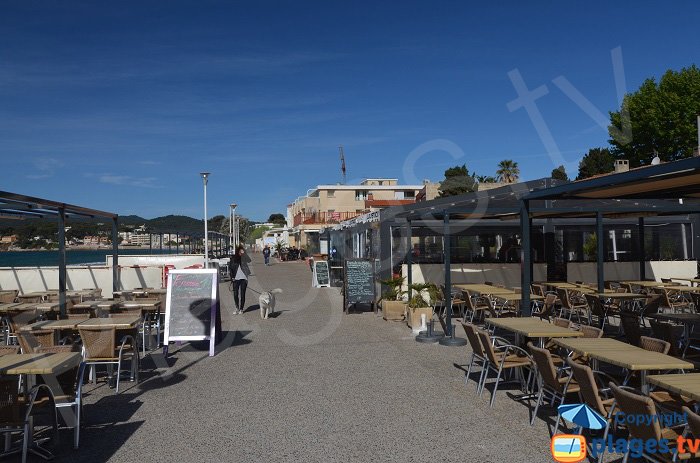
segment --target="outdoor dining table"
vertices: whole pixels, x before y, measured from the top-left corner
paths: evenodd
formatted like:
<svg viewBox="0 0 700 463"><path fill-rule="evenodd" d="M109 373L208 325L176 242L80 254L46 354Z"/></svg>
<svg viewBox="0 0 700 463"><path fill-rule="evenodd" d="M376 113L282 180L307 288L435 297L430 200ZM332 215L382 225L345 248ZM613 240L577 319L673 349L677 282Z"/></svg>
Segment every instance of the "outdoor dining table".
<svg viewBox="0 0 700 463"><path fill-rule="evenodd" d="M31 293L19 294L17 297L20 302L40 302L44 300L47 296L51 294L50 292L29 292Z"/></svg>
<svg viewBox="0 0 700 463"><path fill-rule="evenodd" d="M647 380L649 384L660 387L670 392L679 394L694 400L700 401L700 373L690 373L686 374L673 374L651 375L647 376Z"/></svg>
<svg viewBox="0 0 700 463"><path fill-rule="evenodd" d="M593 295L603 298L617 300L620 302L621 309L623 308L622 305L627 305L629 309L633 310L643 308L639 305L639 301L647 298L648 296L644 294L632 293L605 292L601 293L596 291Z"/></svg>
<svg viewBox="0 0 700 463"><path fill-rule="evenodd" d="M499 287L483 284L455 284L454 287L460 290L464 291L473 292L486 295L493 295L507 293L511 293L515 292L511 289Z"/></svg>
<svg viewBox="0 0 700 463"><path fill-rule="evenodd" d="M91 318L81 323L77 324L77 328L98 328L113 327L118 330L131 329L135 328L141 322L142 318L139 316L133 315L135 316L126 315L128 316L120 316L109 318Z"/></svg>
<svg viewBox="0 0 700 463"><path fill-rule="evenodd" d="M79 366L83 356L76 352L61 353L41 353L15 354L0 356L0 374L7 375L21 375L25 377L24 386L27 393L36 383L36 376L56 376ZM51 459L55 456L49 451L40 446L33 438L33 419L30 415L29 422L29 451L47 460ZM58 384L54 381L46 381L50 388L52 383ZM62 391L54 391L55 394L62 394Z"/></svg>
<svg viewBox="0 0 700 463"><path fill-rule="evenodd" d="M696 313L656 313L645 316L649 318L683 324L683 341L687 343L690 338L690 332L692 326L700 324L700 314Z"/></svg>
<svg viewBox="0 0 700 463"><path fill-rule="evenodd" d="M88 316L84 318L74 318L54 320L43 320L20 327L20 331L26 332L30 332L34 330L54 330L54 342L57 343L61 335L61 331L77 331L77 325L88 320Z"/></svg>
<svg viewBox="0 0 700 463"><path fill-rule="evenodd" d="M533 317L511 317L507 318L486 318L485 323L507 331L513 332L516 336L515 345L521 346L521 337L537 339L540 347L544 347L544 340L551 338L579 337L584 336L582 332L558 326L549 322Z"/></svg>
<svg viewBox="0 0 700 463"><path fill-rule="evenodd" d="M629 284L629 285L642 287L647 288L652 288L673 285L673 283L667 283L654 281L642 280L623 280L619 282L622 283Z"/></svg>
<svg viewBox="0 0 700 463"><path fill-rule="evenodd" d="M640 375L640 381L643 393L648 393L649 387L646 380L647 372L657 370L694 369L693 363L664 354L645 350L627 343L608 338L584 338L580 339L562 338L556 338L552 341L565 349L586 356L595 361L600 361L632 371L638 371ZM597 370L597 365L592 367Z"/></svg>
<svg viewBox="0 0 700 463"><path fill-rule="evenodd" d="M19 305L22 303L14 302L12 303L0 303L0 313L4 313L10 310L14 307Z"/></svg>
<svg viewBox="0 0 700 463"><path fill-rule="evenodd" d="M700 292L700 287L696 286L676 285L668 285L663 288L665 289L673 291L684 292Z"/></svg>
<svg viewBox="0 0 700 463"><path fill-rule="evenodd" d="M694 286L700 285L700 279L698 278L682 278L672 277L671 280L683 281L687 281L692 286L696 285Z"/></svg>

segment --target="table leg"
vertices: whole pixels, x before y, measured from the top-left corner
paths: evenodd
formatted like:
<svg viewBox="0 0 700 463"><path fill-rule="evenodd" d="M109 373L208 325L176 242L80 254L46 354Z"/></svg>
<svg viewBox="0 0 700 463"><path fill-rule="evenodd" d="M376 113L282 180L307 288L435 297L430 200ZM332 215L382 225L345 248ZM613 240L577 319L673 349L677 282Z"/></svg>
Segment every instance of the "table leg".
<svg viewBox="0 0 700 463"><path fill-rule="evenodd" d="M640 380L641 390L644 395L648 395L650 389L648 384L646 380L646 376L647 374L646 370L640 370Z"/></svg>

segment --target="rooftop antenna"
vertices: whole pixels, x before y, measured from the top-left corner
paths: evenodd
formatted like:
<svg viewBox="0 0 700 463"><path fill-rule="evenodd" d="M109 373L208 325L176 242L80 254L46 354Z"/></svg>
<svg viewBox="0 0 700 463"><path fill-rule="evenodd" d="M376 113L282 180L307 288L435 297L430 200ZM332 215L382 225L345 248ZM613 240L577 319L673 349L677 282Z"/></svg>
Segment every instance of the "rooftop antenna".
<svg viewBox="0 0 700 463"><path fill-rule="evenodd" d="M341 144L339 147L339 155L341 163L342 180L342 184L346 184L346 168L344 152L343 147Z"/></svg>

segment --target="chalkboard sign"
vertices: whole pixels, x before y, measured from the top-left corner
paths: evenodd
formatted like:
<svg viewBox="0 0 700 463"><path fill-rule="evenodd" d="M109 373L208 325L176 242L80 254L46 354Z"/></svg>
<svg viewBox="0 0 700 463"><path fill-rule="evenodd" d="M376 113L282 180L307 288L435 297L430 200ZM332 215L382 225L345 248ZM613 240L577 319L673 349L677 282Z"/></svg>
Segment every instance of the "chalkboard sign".
<svg viewBox="0 0 700 463"><path fill-rule="evenodd" d="M329 271L328 262L324 260L314 260L313 265L313 276L314 280L313 282L315 287L330 287Z"/></svg>
<svg viewBox="0 0 700 463"><path fill-rule="evenodd" d="M167 355L167 346L170 341L210 340L210 356L214 356L215 330L218 301L218 271L214 269L184 269L182 270L170 270L168 277L168 286L166 304L164 342L164 350Z"/></svg>
<svg viewBox="0 0 700 463"><path fill-rule="evenodd" d="M344 290L345 308L346 312L350 304L365 303L375 304L375 290L374 263L368 259L345 259L344 286Z"/></svg>

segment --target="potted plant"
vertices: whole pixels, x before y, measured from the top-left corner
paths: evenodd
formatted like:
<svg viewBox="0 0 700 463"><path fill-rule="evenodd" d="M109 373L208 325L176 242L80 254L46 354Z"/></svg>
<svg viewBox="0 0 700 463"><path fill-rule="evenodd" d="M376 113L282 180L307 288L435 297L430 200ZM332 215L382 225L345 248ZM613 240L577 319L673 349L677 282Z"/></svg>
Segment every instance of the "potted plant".
<svg viewBox="0 0 700 463"><path fill-rule="evenodd" d="M402 299L405 293L402 288L404 280L404 277L395 277L390 279L380 281L382 285L387 286L389 289L383 293L380 301L384 320L388 320L401 321L405 319L407 303Z"/></svg>
<svg viewBox="0 0 700 463"><path fill-rule="evenodd" d="M408 303L408 311L407 324L415 331L421 327L421 316L425 314L426 322L432 318L433 314L433 306L437 301L441 299L441 293L437 286L431 283L417 283L411 285L412 295Z"/></svg>

